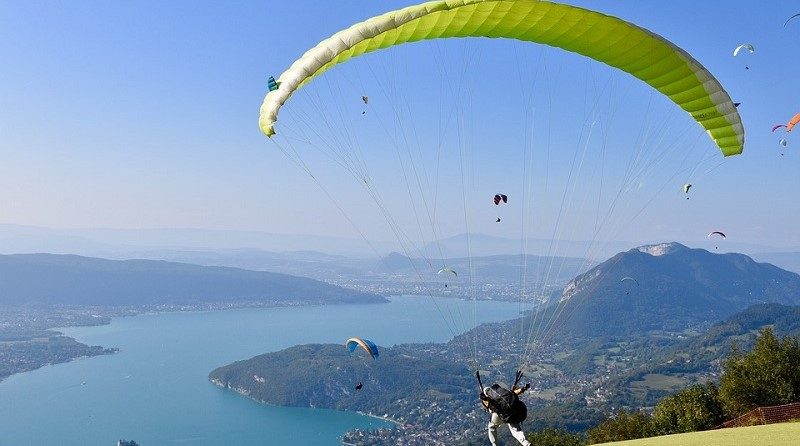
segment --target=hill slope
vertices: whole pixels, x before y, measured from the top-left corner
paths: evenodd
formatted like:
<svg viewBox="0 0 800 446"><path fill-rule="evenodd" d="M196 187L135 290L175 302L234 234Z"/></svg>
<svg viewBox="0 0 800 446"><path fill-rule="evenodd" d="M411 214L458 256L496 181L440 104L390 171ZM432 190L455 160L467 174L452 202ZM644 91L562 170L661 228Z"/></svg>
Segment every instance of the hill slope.
<svg viewBox="0 0 800 446"><path fill-rule="evenodd" d="M33 303L68 305L99 305L120 306L243 302L266 302L286 304L311 303L376 303L385 301L383 297L347 289L310 279L275 273L251 271L225 267L210 267L160 261L142 260L119 261L69 255L35 254L0 255L0 304L11 305Z"/></svg>
<svg viewBox="0 0 800 446"><path fill-rule="evenodd" d="M766 263L757 263L744 254L716 254L700 249L690 249L676 242L641 247L620 253L571 281L562 292L561 302L570 318L563 323L563 331L583 336L611 335L620 336L652 330L680 331L690 326L718 321L753 304L771 302L791 305L800 303L800 276ZM622 281L627 276L637 281Z"/></svg>
<svg viewBox="0 0 800 446"><path fill-rule="evenodd" d="M800 437L800 422L767 425L725 429L680 434L609 443L598 444L597 446L762 446L766 445L773 446L796 446Z"/></svg>

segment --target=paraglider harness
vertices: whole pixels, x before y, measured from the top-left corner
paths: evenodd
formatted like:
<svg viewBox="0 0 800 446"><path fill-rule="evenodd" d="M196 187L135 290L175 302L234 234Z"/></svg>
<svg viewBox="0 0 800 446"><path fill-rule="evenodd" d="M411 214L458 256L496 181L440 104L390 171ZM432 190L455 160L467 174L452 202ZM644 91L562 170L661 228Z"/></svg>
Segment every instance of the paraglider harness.
<svg viewBox="0 0 800 446"><path fill-rule="evenodd" d="M482 383L479 371L475 371L480 390L480 397L487 410L498 414L502 421L506 423L519 423L523 421L527 418L527 406L519 399L518 395L514 390L523 376L522 372L518 370L511 390L505 388L496 383L485 389Z"/></svg>

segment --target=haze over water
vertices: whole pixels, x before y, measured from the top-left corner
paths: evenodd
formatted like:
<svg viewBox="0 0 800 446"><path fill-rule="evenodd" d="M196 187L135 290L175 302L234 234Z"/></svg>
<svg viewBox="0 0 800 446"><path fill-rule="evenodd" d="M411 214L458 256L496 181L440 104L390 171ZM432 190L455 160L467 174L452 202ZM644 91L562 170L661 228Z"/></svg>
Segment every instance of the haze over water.
<svg viewBox="0 0 800 446"><path fill-rule="evenodd" d="M307 445L336 445L345 431L355 428L376 428L386 424L380 420L352 413L319 409L274 407L260 404L212 385L206 376L213 368L263 353L305 343L340 343L349 336L358 335L372 339L381 347L410 342L445 342L453 336L430 298L395 297L390 304L228 310L222 311L152 314L114 319L109 326L65 328L64 333L88 344L120 348L116 354L79 360L13 376L0 383L0 446L43 445L56 444L69 446L112 445L119 439L133 439L143 446L177 444L212 446L280 444ZM474 309L479 323L511 319L518 315L518 303L461 301L453 299L439 299L441 309L472 315Z"/></svg>

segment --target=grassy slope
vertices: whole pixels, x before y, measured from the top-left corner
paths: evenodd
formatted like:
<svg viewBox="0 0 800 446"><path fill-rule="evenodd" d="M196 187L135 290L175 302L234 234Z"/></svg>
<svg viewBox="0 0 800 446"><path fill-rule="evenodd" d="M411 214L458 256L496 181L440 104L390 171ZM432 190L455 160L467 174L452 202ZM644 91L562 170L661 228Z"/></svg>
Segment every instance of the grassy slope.
<svg viewBox="0 0 800 446"><path fill-rule="evenodd" d="M800 444L800 422L725 429L673 435L610 443L604 443L604 445L623 446L795 446Z"/></svg>

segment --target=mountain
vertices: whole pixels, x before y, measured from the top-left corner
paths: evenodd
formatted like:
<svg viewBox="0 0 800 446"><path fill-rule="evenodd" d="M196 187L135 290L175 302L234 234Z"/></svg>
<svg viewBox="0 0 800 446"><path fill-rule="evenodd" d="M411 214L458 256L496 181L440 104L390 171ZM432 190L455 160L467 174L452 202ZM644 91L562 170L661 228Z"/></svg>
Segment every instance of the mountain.
<svg viewBox="0 0 800 446"><path fill-rule="evenodd" d="M523 274L527 283L536 283L544 281L551 284L563 284L595 264L582 258L568 257L555 257L551 258L533 255L522 256L518 254L514 255L495 255L448 258L442 259L436 258L430 259L410 258L398 253L391 253L380 260L385 273L414 276L416 271L435 271L442 267L446 266L457 272L459 276L466 280L471 269L473 274L472 281L478 283L493 283L497 285L519 284Z"/></svg>
<svg viewBox="0 0 800 446"><path fill-rule="evenodd" d="M753 254L753 258L759 261L771 263L781 268L800 274L800 252L770 252L768 253L761 253Z"/></svg>
<svg viewBox="0 0 800 446"><path fill-rule="evenodd" d="M756 304L713 325L703 333L683 339L675 338L665 343L646 342L641 349L647 349L647 357L641 356L638 361L629 361L626 367L603 385L608 389L613 389L607 402L617 406L640 407L653 405L664 396L689 385L718 377L725 359L734 343L744 352L753 348L758 331L770 326L778 337L791 336L800 337L800 307L774 304ZM590 359L611 354L607 349L591 352ZM660 389L659 381L672 384Z"/></svg>
<svg viewBox="0 0 800 446"><path fill-rule="evenodd" d="M300 234L282 234L257 231L199 229L195 228L159 228L137 229L89 228L60 229L22 225L0 224L0 254L45 252L67 254L77 254L109 258L137 258L142 251L156 252L162 250L214 250L257 249L280 252L287 251L317 250L338 254L377 256L374 249L385 252L393 248L394 244L371 240L371 246L361 239Z"/></svg>
<svg viewBox="0 0 800 446"><path fill-rule="evenodd" d="M716 254L700 249L692 249L675 242L639 247L620 253L572 280L563 290L559 304L565 314L572 315L561 324L564 331L583 336L620 336L652 330L680 331L693 326L713 323L757 303L800 304L800 275L783 270L771 264L757 262L743 254ZM635 279L622 281L627 277Z"/></svg>
<svg viewBox="0 0 800 446"><path fill-rule="evenodd" d="M422 248L422 252L430 256L460 257L477 256L512 255L519 255L524 252L545 256L557 247L556 255L567 257L584 257L596 243L585 241L562 240L557 242L557 246L553 246L553 241L546 239L528 238L524 246L522 238L510 238L493 236L482 234L461 234L445 238L436 242L429 243ZM596 253L598 257L605 258L633 244L629 242L609 242L603 246L602 252Z"/></svg>
<svg viewBox="0 0 800 446"><path fill-rule="evenodd" d="M63 305L98 305L119 306L227 303L315 304L328 303L371 303L386 302L383 297L339 287L311 279L276 273L253 271L227 267L212 267L162 261L142 260L111 260L70 255L36 254L17 254L13 255L0 255L0 304L25 304L34 302Z"/></svg>

